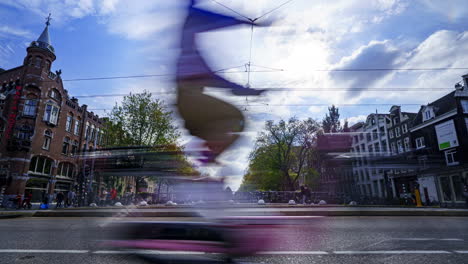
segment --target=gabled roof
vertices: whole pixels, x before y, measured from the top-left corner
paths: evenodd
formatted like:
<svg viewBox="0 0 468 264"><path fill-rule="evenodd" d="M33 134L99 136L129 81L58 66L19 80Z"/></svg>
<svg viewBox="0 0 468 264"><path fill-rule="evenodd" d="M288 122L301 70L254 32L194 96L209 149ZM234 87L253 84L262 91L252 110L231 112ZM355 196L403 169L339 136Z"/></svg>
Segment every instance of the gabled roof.
<svg viewBox="0 0 468 264"><path fill-rule="evenodd" d="M450 93L425 106L421 106L420 110L418 112L416 117L415 117L413 125L418 125L422 123L423 123L422 118L422 111L427 107L432 107L435 115L435 117L437 117L457 108L456 101L455 96L454 96L456 91L454 91Z"/></svg>

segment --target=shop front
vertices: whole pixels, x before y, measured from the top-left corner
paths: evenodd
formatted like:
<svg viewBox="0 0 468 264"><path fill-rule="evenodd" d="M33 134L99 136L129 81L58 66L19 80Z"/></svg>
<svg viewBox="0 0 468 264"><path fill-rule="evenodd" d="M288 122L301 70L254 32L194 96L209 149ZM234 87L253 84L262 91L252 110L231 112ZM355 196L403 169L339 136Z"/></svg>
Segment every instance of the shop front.
<svg viewBox="0 0 468 264"><path fill-rule="evenodd" d="M465 202L465 197L463 193L464 191L464 185L468 179L468 170L464 169L466 170L441 175L438 177L439 195L442 206L451 207L459 207L464 206Z"/></svg>

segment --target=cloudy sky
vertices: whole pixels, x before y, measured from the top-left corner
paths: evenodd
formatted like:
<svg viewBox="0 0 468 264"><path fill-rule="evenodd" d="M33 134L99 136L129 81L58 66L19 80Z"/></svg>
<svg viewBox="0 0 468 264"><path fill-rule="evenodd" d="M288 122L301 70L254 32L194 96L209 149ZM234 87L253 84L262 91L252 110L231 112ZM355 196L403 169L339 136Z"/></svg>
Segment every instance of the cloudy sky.
<svg viewBox="0 0 468 264"><path fill-rule="evenodd" d="M294 0L258 21L273 25L254 29L252 48L252 71L249 85L255 88L284 88L257 98L234 97L211 89L207 92L232 102L242 108L249 121L248 131L240 142L223 156L222 160L227 166L217 173L229 177L231 186L235 189L239 184L255 137L265 120L292 117L322 119L327 110L327 105L338 104L342 118L354 123L364 119L367 114L374 112L386 113L393 104L402 105L403 111L418 111L419 105L428 103L449 92L468 70L460 69L449 69L433 71L327 71L331 69L399 69L466 68L468 59L468 6L464 0ZM175 59L178 54L179 31L185 15L187 0L0 0L0 67L6 69L20 66L25 55L25 47L39 36L44 27L45 18L50 11L53 18L50 32L57 59L53 65L53 69L62 69L64 80L94 77L149 75L166 75L161 77L89 81L67 81L64 86L73 95L118 94L148 90L172 106L174 98L173 76ZM247 26L202 34L197 41L213 69L234 68L224 77L241 84L248 84L244 66L249 60L250 30ZM283 4L287 0L216 0L246 17L256 18ZM80 103L87 103L97 114L104 115L122 97L80 98ZM199 7L242 18L211 0L199 0ZM404 88L400 92L391 88Z"/></svg>

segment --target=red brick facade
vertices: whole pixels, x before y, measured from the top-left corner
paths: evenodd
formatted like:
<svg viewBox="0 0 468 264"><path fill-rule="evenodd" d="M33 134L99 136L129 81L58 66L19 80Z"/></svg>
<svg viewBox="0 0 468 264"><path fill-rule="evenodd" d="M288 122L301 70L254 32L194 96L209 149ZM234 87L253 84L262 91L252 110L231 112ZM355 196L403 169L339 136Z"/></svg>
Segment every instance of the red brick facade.
<svg viewBox="0 0 468 264"><path fill-rule="evenodd" d="M92 176L92 164L85 164L80 157L83 152L101 147L103 143L103 125L104 121L92 112L87 112L87 105L79 105L78 100L70 96L64 87L60 75L60 71L53 73L51 67L56 58L53 47L42 37L46 35L48 41L48 25L40 38L32 43L27 49L27 54L21 66L5 71L0 70L0 190L5 194L4 199L30 190L33 194L33 200L38 201L46 194L52 195L57 191L68 191L72 189L80 193L82 183L86 177L96 183L94 189L98 192L102 183L101 179L87 175L83 176L84 171Z"/></svg>

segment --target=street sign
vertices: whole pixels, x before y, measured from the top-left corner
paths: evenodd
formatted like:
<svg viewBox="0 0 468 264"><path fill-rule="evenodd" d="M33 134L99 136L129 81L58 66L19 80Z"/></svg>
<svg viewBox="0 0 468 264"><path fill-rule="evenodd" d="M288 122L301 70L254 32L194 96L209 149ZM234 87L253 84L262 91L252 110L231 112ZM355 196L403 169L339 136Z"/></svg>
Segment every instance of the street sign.
<svg viewBox="0 0 468 264"><path fill-rule="evenodd" d="M445 122L435 126L437 137L438 142L439 150L443 150L459 146L459 142L458 141L454 123L453 119L449 121Z"/></svg>

